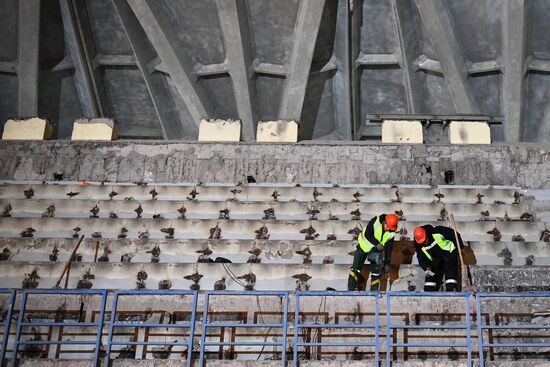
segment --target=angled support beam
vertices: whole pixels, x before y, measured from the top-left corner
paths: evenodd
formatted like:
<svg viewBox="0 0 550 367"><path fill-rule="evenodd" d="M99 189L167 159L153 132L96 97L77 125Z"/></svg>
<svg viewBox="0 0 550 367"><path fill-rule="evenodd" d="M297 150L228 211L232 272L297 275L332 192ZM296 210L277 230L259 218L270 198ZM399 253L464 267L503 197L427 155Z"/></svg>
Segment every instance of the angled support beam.
<svg viewBox="0 0 550 367"><path fill-rule="evenodd" d="M92 68L96 69L101 66L125 66L136 67L136 61L134 55L115 55L101 54L97 54L92 61Z"/></svg>
<svg viewBox="0 0 550 367"><path fill-rule="evenodd" d="M75 70L75 82L84 115L89 118L103 116L104 112L96 83L94 79L93 68L89 57L84 38L81 21L78 16L77 7L73 0L60 0L60 5L65 37L65 41L72 59Z"/></svg>
<svg viewBox="0 0 550 367"><path fill-rule="evenodd" d="M126 0L111 0L118 15L128 39L134 53L134 60L141 72L159 121L162 133L163 139L167 140L174 139L179 139L184 137L184 127L183 122L164 112L169 109L164 107L166 102L170 100L171 96L169 91L153 81L151 73L155 70L151 66L151 62L161 62L156 56L154 51L147 41L147 36Z"/></svg>
<svg viewBox="0 0 550 367"><path fill-rule="evenodd" d="M504 129L505 141L518 142L522 140L522 100L524 88L524 72L523 68L525 57L525 40L527 32L527 23L526 13L527 3L523 0L507 0L504 5L504 19L503 23L504 31L504 66L503 99L502 103L505 120Z"/></svg>
<svg viewBox="0 0 550 367"><path fill-rule="evenodd" d="M450 90L457 113L474 113L478 112L474 96L467 80L468 75L468 71L449 17L444 7L444 3L440 0L415 0L426 30L439 56L439 61Z"/></svg>
<svg viewBox="0 0 550 367"><path fill-rule="evenodd" d="M287 77L288 72L284 65L271 63L261 62L256 58L253 62L252 67L253 71L258 74L262 74Z"/></svg>
<svg viewBox="0 0 550 367"><path fill-rule="evenodd" d="M256 89L254 83L254 76L251 67L253 60L253 44L251 38L251 33L248 22L248 14L246 0L217 0L218 13L223 32L226 54L226 61L229 67L229 73L233 82L233 87L238 113L242 123L242 136L245 141L251 141L255 139L255 130L254 126L257 116L256 108L257 104Z"/></svg>
<svg viewBox="0 0 550 367"><path fill-rule="evenodd" d="M186 106L195 126L198 127L202 118L208 118L206 106L207 108L208 99L197 90L191 79L191 71L186 70L178 55L177 50L174 48L173 33L168 30L168 26L165 20L160 19L152 7L152 2L145 0L128 0L129 4L149 39L156 51L166 70L172 79Z"/></svg>
<svg viewBox="0 0 550 367"><path fill-rule="evenodd" d="M314 49L325 4L325 0L301 0L300 2L296 24L294 31L294 41L288 76L285 82L281 104L279 110L279 118L288 119L299 121L301 116Z"/></svg>
<svg viewBox="0 0 550 367"><path fill-rule="evenodd" d="M24 1L19 1L19 49L18 80L19 84L18 93L18 112L20 116L36 116L38 113L38 89L39 67L39 49L40 27L40 10L41 0L28 0Z"/></svg>
<svg viewBox="0 0 550 367"><path fill-rule="evenodd" d="M399 46L399 63L403 73L403 77L406 94L407 102L407 107L408 113L415 113L416 111L413 93L412 88L412 84L411 73L412 75L411 64L407 61L407 56L401 20L398 9L398 0L392 0L391 5L394 18L395 22L395 28L396 36Z"/></svg>
<svg viewBox="0 0 550 367"><path fill-rule="evenodd" d="M360 51L360 53L356 60L355 59L355 64L367 67L371 66L399 66L399 62L395 54L366 54Z"/></svg>

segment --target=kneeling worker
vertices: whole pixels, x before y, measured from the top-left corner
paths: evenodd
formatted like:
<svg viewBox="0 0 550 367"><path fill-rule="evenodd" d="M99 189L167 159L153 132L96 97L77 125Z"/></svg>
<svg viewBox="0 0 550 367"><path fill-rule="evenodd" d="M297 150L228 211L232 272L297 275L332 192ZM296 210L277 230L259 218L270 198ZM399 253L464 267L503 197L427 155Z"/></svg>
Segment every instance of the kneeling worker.
<svg viewBox="0 0 550 367"><path fill-rule="evenodd" d="M384 272L389 271L389 267L393 245L393 241L396 233L398 222L398 217L394 214L381 215L373 217L367 225L358 236L358 244L355 252L352 266L349 273L348 284L348 290L352 291L356 289L358 283L364 280L360 273L362 266L367 258L371 264L370 272L371 274L371 291L378 291L380 280Z"/></svg>
<svg viewBox="0 0 550 367"><path fill-rule="evenodd" d="M458 268L458 251L456 247L456 241L454 232L452 228L441 226L424 225L414 228L414 238L417 256L420 267L426 272L425 280L424 291L439 291L443 277L445 275L445 290L448 292L456 291L458 286L457 282ZM458 242L462 249L464 246L460 235L457 231Z"/></svg>

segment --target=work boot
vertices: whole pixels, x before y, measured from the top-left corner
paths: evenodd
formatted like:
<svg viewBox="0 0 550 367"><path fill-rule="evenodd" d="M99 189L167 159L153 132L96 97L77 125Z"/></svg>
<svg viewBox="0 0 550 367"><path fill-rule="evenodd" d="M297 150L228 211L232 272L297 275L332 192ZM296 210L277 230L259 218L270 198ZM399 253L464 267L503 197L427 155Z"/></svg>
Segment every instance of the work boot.
<svg viewBox="0 0 550 367"><path fill-rule="evenodd" d="M357 288L358 283L362 282L364 280L359 270L354 269L350 269L349 273L348 282L348 291L355 291Z"/></svg>

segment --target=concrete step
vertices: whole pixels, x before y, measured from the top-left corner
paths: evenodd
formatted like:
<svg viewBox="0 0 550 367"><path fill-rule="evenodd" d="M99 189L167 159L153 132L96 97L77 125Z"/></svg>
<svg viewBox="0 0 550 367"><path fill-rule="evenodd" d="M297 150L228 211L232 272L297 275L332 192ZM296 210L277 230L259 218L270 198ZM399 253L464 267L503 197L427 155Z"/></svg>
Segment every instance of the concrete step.
<svg viewBox="0 0 550 367"><path fill-rule="evenodd" d="M114 240L85 238L78 251L79 259L84 262L108 262L117 263L123 260L140 263L147 263L153 261L192 264L201 261L213 260L217 257L224 257L235 263L244 264L250 262L257 262L275 264L331 263L338 264L351 264L357 241L332 241L318 240L314 241L296 240L187 240L152 239L146 240L133 239ZM469 243L475 254L477 265L550 265L550 242L483 242L473 241ZM40 239L16 238L6 238L1 240L0 251L2 255L1 261L66 262L78 240L70 238ZM407 248L396 244L392 258L392 264L407 263L406 259L412 259L412 263L416 264L416 255L402 252Z"/></svg>
<svg viewBox="0 0 550 367"><path fill-rule="evenodd" d="M267 202L275 200L279 201L316 202L394 202L429 203L433 202L454 203L504 203L508 204L520 202L522 192L519 188L481 186L477 187L429 186L353 185L340 186L326 185L265 184L219 185L157 185L107 184L93 183L82 186L65 182L43 183L5 182L0 188L0 199L24 199L32 193L34 199L66 199L70 197L75 200L133 200L142 201L154 198L166 201L222 201L235 200L247 202Z"/></svg>
<svg viewBox="0 0 550 367"><path fill-rule="evenodd" d="M381 213L397 213L407 220L420 220L433 221L452 213L457 221L496 220L520 220L524 218L535 218L528 204L458 204L432 203L380 203L348 202L281 202L201 201L168 201L147 199L143 201L131 200L120 201L110 200L36 199L0 199L0 210L12 217L32 217L53 216L59 218L88 218L94 215L100 218L108 218L114 215L120 218L136 218L138 209L142 218L152 218L156 216L167 219L175 219L183 217L190 219L217 219L221 216L237 219L260 220L266 218L297 220L307 220L311 218L322 220L334 219L341 220L350 220L358 218L367 220Z"/></svg>
<svg viewBox="0 0 550 367"><path fill-rule="evenodd" d="M155 219L137 218L129 219L79 218L7 218L0 220L0 237L14 238L31 235L35 238L70 238L74 236L84 235L88 237L95 236L114 239L124 234L127 238L143 238L160 239L169 236L172 227L174 239L205 239L212 238L235 239L254 239L258 236L275 240L327 239L335 235L337 240L352 240L356 232L364 223L360 221L316 220L219 220L177 219ZM547 228L547 224L540 222L519 222L480 221L476 222L457 222L457 228L465 241L495 241L494 229L500 233L499 241L537 242ZM416 226L423 225L426 221L402 221L400 226L403 236L410 236ZM433 221L432 225L448 225L447 222Z"/></svg>

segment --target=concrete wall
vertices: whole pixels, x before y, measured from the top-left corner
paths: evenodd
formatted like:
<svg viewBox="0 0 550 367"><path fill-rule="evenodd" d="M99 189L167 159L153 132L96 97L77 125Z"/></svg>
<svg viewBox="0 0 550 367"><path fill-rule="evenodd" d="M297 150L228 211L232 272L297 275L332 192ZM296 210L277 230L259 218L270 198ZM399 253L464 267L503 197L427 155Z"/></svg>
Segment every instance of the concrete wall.
<svg viewBox="0 0 550 367"><path fill-rule="evenodd" d="M0 180L54 180L54 174L62 174L62 180L76 180L132 182L220 182L229 183L246 182L247 176L251 176L258 182L318 183L333 184L357 183L362 184L424 184L515 185L528 189L550 188L550 154L547 146L530 144L477 146L407 145L402 146L355 143L350 144L338 143L262 144L256 143L218 144L142 142L73 142L52 141L27 143L9 142L0 142Z"/></svg>

